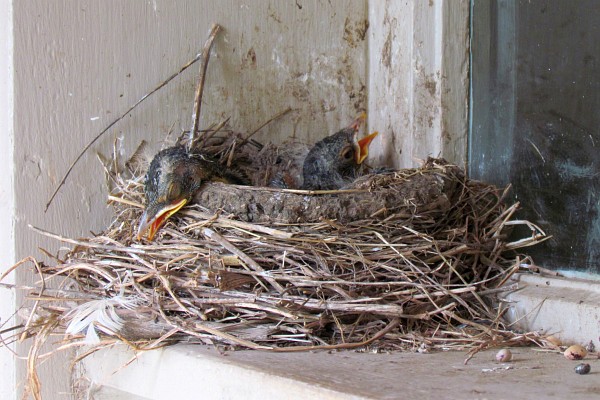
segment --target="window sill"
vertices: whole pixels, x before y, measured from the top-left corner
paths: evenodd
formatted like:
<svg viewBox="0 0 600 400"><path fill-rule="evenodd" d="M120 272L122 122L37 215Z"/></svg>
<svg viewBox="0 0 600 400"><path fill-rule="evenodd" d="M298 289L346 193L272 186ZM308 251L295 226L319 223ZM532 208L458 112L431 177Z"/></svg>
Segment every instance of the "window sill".
<svg viewBox="0 0 600 400"><path fill-rule="evenodd" d="M565 374L573 374L574 363L557 354L525 348L514 349L514 362L509 366L494 361L495 349L479 353L465 366L466 352L406 353L379 354L348 351L332 352L278 353L252 351L220 352L216 349L198 345L179 345L137 354L122 345L97 352L83 361L86 378L91 382L91 394L95 400L148 400L174 398L233 399L242 398L251 400L312 398L344 400L373 399L409 398L461 398L468 397L505 398L507 388L525 398L566 398L576 393L594 390L594 380L564 380ZM598 338L599 322L596 314L600 306L600 285L580 280L517 275L514 280L519 289L504 297L514 307L508 315L524 329L558 334L564 342L587 343ZM595 355L588 358L593 370L600 367Z"/></svg>
<svg viewBox="0 0 600 400"><path fill-rule="evenodd" d="M600 330L600 320L598 313L600 306L600 284L596 281L571 278L550 277L522 274L516 274L512 279L519 289L503 297L512 305L507 314L507 318L514 323L514 328L526 331L538 331L543 334L552 334L558 337L565 343L574 343L587 344L591 339L599 349L598 337Z"/></svg>

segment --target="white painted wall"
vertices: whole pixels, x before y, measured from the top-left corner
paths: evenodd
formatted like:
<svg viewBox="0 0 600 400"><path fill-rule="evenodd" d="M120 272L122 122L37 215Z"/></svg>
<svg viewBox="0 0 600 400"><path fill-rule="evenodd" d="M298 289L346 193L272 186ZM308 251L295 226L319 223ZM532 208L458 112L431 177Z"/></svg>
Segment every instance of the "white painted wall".
<svg viewBox="0 0 600 400"><path fill-rule="evenodd" d="M276 0L188 0L184 1L60 0L1 0L2 36L15 41L1 41L7 50L14 49L14 78L10 75L12 60L4 58L0 63L1 82L0 117L9 146L0 147L2 166L13 172L0 177L0 215L4 226L15 226L2 232L8 251L2 255L3 267L29 254L40 258L39 246L55 253L61 245L27 229L27 223L73 238L102 230L110 219L110 210L105 204L104 178L94 153L109 153L116 138L118 151L127 154L144 138L156 149L172 126L176 134L189 127L197 67L191 68L117 124L80 162L47 213L43 207L68 165L88 141L117 116L200 51L212 22L219 22L226 30L216 41L208 73L203 112L204 125L231 116L231 127L248 132L290 105L295 111L270 125L256 138L280 142L292 136L312 143L340 128L368 107L370 126L383 134L373 145L372 164L384 163L397 166L415 166L413 159L440 154L456 162L464 161L466 133L466 89L468 0L429 1L301 0L283 2ZM55 358L41 368L46 398L66 398L70 386L65 359ZM20 271L15 277L18 284L30 283L34 277L30 272ZM2 305L10 303L13 293L0 290ZM17 381L23 381L24 368L17 368ZM3 371L0 379L14 379ZM22 296L19 292L16 302L21 305Z"/></svg>
<svg viewBox="0 0 600 400"><path fill-rule="evenodd" d="M13 118L13 47L12 0L0 0L0 54L4 54L0 59L0 144L0 172L0 201L0 263L0 272L8 266L13 265L15 260L14 211L15 207L14 198L14 170L13 155L14 141ZM11 352L0 348L0 399L11 400L16 400L16 361ZM15 293L11 290L0 288L0 330L13 324L14 319L10 318L15 309ZM15 283L14 275L6 278L5 283Z"/></svg>
<svg viewBox="0 0 600 400"><path fill-rule="evenodd" d="M401 168L418 166L420 161L430 156L444 158L459 165L466 165L468 81L469 0L396 1L392 0L380 1L371 0L369 4L369 124L370 129L382 132L385 136L373 144L374 164L392 165Z"/></svg>

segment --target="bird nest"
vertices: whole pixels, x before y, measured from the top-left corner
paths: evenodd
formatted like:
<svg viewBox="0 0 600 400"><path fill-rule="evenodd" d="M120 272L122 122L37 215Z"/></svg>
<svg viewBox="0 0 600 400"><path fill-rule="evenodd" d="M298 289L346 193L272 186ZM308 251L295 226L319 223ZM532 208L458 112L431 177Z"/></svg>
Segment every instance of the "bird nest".
<svg viewBox="0 0 600 400"><path fill-rule="evenodd" d="M144 168L131 161L118 168L119 160L109 162L106 171L113 188L109 198L114 208L114 220L103 234L83 239L71 239L45 233L74 246L67 256L52 265L33 261L43 282L29 294L36 302L23 329L28 335L66 332L73 341L87 336L86 343L126 342L134 347L147 349L181 341L219 344L227 346L280 351L345 348L414 349L480 349L491 345L516 344L537 340L534 334L517 334L508 329L502 317L506 308L492 300L510 276L525 264L515 251L543 240L545 234L529 222L513 219L518 204L507 206L503 201L506 191L465 177L464 170L441 159L428 159L421 167L363 175L349 189L332 191L304 191L206 183L193 204L175 215L160 231L152 243L135 240L136 225L142 213ZM276 146L261 146L230 132L212 133L203 148L224 163L237 163L257 182L265 179L265 165L279 165ZM48 289L44 283L47 277L68 277L58 289ZM516 225L528 227L526 236L509 240L509 232ZM67 301L60 307L56 300Z"/></svg>

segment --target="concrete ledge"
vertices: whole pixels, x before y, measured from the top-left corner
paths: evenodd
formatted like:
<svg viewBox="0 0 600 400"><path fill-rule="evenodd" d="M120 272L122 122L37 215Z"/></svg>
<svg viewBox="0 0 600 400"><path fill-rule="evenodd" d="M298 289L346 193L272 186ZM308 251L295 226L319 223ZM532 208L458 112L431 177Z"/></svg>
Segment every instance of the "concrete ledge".
<svg viewBox="0 0 600 400"><path fill-rule="evenodd" d="M313 358L295 354L277 354L254 351L245 351L220 353L217 349L199 345L179 345L157 350L141 353L136 357L134 352L121 345L114 348L98 352L85 361L86 377L90 379L101 396L95 395L96 399L130 398L138 400L149 399L246 399L250 400L275 399L346 399L359 400L368 398L345 392L343 386L339 385L341 377L329 376L321 368L313 369L317 363L322 367L322 355ZM328 367L330 374L335 367L334 363ZM132 359L136 358L132 363L126 366Z"/></svg>
<svg viewBox="0 0 600 400"><path fill-rule="evenodd" d="M592 365L592 372L585 376L575 375L574 366L579 362L569 361L559 353L541 352L531 348L513 348L513 362L501 364L494 360L495 350L480 352L465 366L466 352L444 352L428 354L410 353L379 354L354 352L272 353L257 351L240 351L221 353L215 349L199 345L178 345L140 354L133 362L126 366L134 353L121 346L99 352L85 360L87 375L93 382L94 390L90 397L96 400L203 399L333 399L340 400L373 399L537 399L589 398L600 393L600 361L594 356L585 360Z"/></svg>
<svg viewBox="0 0 600 400"><path fill-rule="evenodd" d="M518 274L512 279L519 289L504 296L504 300L509 302L511 306L507 314L508 319L513 322L515 328L527 331L535 330L545 334L553 334L566 343L588 344L591 339L599 350L600 348L599 338L600 332L600 282L569 278L547 277L523 274Z"/></svg>
<svg viewBox="0 0 600 400"><path fill-rule="evenodd" d="M514 361L508 364L499 364L493 359L497 349L479 353L465 366L466 352L452 352L425 354L413 353L376 354L347 351L338 352L278 353L255 351L221 352L214 348L198 345L179 345L137 354L122 345L95 353L84 360L85 377L91 381L90 397L96 400L221 399L322 399L345 400L415 398L424 399L455 398L482 399L531 398L556 399L593 396L600 393L600 361L594 353L584 360L592 365L592 373L585 376L576 375L573 370L577 362L566 360L560 352L543 352L533 348L513 349ZM508 315L519 328L557 334L566 343L588 343L591 339L598 348L600 297L600 284L587 281L517 274L512 281L519 289L506 295L504 299L512 304Z"/></svg>

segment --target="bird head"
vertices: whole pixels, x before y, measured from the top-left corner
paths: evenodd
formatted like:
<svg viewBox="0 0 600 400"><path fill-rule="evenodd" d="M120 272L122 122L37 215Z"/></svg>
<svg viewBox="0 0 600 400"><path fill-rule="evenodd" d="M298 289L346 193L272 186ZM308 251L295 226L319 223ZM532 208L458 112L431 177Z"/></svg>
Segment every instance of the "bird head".
<svg viewBox="0 0 600 400"><path fill-rule="evenodd" d="M340 171L350 168L357 169L367 157L369 153L368 149L371 142L378 135L377 131L359 140L358 137L358 132L352 128L345 128L332 136L337 139L332 146L332 150L336 150L336 146L339 150L333 163Z"/></svg>
<svg viewBox="0 0 600 400"><path fill-rule="evenodd" d="M349 126L315 144L306 157L303 168L304 182L304 189L338 189L348 183L356 177L361 165L368 155L368 149L371 142L379 134L375 132L359 140L358 131L367 116L363 113Z"/></svg>
<svg viewBox="0 0 600 400"><path fill-rule="evenodd" d="M378 132L374 132L359 140L358 137L358 132L360 128L364 123L366 119L366 113L362 112L349 127L340 132L345 132L344 134L347 144L342 149L340 153L340 158L351 160L353 155L355 164L360 165L367 157L369 153L369 146L372 141L378 134Z"/></svg>
<svg viewBox="0 0 600 400"><path fill-rule="evenodd" d="M159 152L153 159L146 175L145 189L146 201L146 208L142 216L138 228L137 235L138 241L147 233L148 239L152 240L159 229L175 213L188 203L192 196L199 188L203 180L203 173L199 155L189 154L183 147L172 147Z"/></svg>

